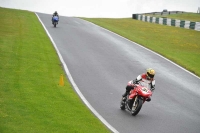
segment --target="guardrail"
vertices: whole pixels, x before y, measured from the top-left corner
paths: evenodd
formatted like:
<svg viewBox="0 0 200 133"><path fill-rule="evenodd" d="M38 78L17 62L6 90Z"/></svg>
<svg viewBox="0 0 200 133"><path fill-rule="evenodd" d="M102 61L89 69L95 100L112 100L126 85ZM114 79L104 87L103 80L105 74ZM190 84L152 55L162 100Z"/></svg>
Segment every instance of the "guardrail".
<svg viewBox="0 0 200 133"><path fill-rule="evenodd" d="M200 31L200 22L193 22L185 20L181 20L166 18L153 17L140 14L133 14L132 18L135 19L147 22L160 24L162 25L166 25L171 26L180 27L188 29L194 29L192 30Z"/></svg>

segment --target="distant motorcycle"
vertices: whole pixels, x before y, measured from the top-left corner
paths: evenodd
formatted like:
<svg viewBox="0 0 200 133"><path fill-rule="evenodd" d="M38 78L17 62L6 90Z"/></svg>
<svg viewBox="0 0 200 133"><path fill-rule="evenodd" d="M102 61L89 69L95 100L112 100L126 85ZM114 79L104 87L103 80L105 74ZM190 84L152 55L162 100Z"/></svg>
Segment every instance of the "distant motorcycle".
<svg viewBox="0 0 200 133"><path fill-rule="evenodd" d="M55 28L56 26L57 25L59 20L58 16L54 16L52 19L52 23L54 26Z"/></svg>
<svg viewBox="0 0 200 133"><path fill-rule="evenodd" d="M133 87L135 89L132 89L125 99L122 98L120 105L121 110L125 110L126 109L134 116L138 114L142 107L142 106L148 97L152 96L152 92L150 88L150 83L141 80L141 81L138 82L138 84L133 84L133 81L129 81L128 84L128 85ZM138 78L140 78L139 76Z"/></svg>

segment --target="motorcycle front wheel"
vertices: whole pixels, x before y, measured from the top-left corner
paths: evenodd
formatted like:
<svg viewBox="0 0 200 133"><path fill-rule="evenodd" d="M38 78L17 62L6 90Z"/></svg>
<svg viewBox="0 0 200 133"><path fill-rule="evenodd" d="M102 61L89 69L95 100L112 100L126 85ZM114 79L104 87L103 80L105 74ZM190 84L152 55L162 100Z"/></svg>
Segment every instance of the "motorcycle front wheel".
<svg viewBox="0 0 200 133"><path fill-rule="evenodd" d="M131 114L134 116L138 114L141 109L143 104L143 100L139 98L138 99L135 104L135 106L133 105L131 109ZM133 102L133 104L134 104L134 103Z"/></svg>

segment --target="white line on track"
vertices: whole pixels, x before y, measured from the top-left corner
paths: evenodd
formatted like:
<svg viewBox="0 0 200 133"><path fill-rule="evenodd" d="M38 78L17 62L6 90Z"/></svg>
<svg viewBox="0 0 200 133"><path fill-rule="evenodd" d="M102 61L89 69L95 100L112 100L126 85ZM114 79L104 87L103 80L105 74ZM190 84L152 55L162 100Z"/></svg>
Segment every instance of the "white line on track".
<svg viewBox="0 0 200 133"><path fill-rule="evenodd" d="M80 91L78 87L74 81L69 71L67 66L62 57L55 43L49 33L44 25L37 14L35 13L39 20L46 32L48 36L53 44L54 48L55 48L61 62L68 77L68 78L70 81L72 85L82 100L87 106L101 121L114 133L119 133L116 129L109 124L97 111L93 108L83 95Z"/></svg>

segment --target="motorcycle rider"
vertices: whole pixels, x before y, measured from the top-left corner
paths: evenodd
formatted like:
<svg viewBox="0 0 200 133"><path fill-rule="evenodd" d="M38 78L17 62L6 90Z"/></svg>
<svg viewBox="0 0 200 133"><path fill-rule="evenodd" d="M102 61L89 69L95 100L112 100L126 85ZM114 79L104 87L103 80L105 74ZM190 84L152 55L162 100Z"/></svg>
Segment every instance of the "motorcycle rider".
<svg viewBox="0 0 200 133"><path fill-rule="evenodd" d="M59 16L56 10L53 14L52 19L52 25L53 23L53 17L56 16L58 17L58 21L59 20Z"/></svg>
<svg viewBox="0 0 200 133"><path fill-rule="evenodd" d="M140 75L134 80L133 79L132 84L138 84L139 81L144 80L142 81L148 80L146 81L150 82L151 89L152 93L155 89L155 82L154 78L155 74L155 70L151 68L148 68L146 73L144 73ZM126 101L126 96L128 95L132 88L133 89L134 89L133 86L127 85L126 87L126 91L122 96L124 101L125 99ZM151 98L150 97L145 101L149 101L147 102L151 101Z"/></svg>

